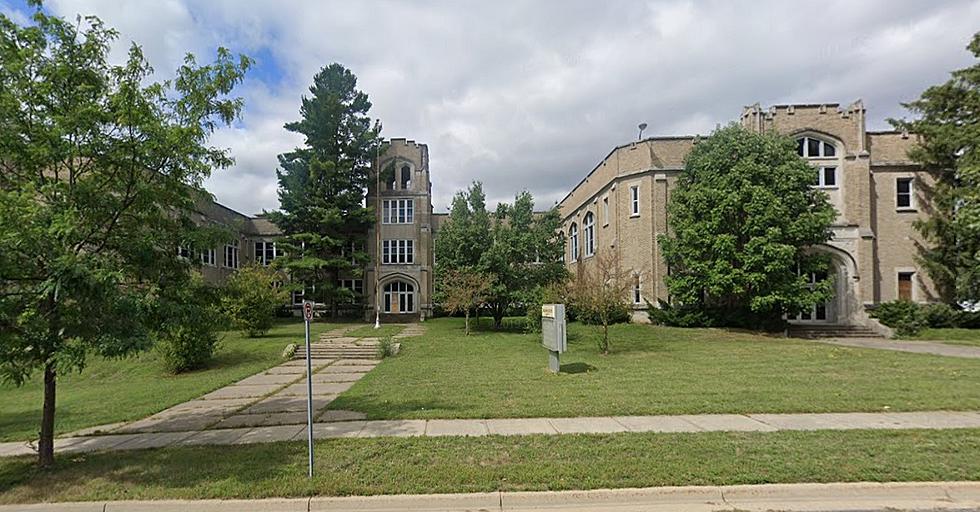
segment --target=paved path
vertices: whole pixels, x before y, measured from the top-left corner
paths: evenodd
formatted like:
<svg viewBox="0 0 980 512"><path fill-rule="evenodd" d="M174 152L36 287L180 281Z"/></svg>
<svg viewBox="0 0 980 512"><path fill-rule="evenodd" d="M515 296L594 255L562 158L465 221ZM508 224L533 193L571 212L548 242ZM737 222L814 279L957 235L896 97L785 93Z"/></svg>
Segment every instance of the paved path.
<svg viewBox="0 0 980 512"><path fill-rule="evenodd" d="M765 484L761 485L662 487L631 489L535 492L493 492L464 494L371 496L367 497L309 498L253 500L176 500L99 502L0 506L0 512L105 512L128 511L159 512L236 512L244 510L271 512L353 511L392 512L410 510L420 512L476 511L523 512L539 511L566 512L606 511L631 512L798 511L977 510L980 506L980 482L913 482L900 483Z"/></svg>
<svg viewBox="0 0 980 512"><path fill-rule="evenodd" d="M952 357L969 358L980 358L980 347L947 344L939 342L927 341L897 341L878 338L828 338L826 339L810 339L806 341L844 346L876 349L929 354Z"/></svg>
<svg viewBox="0 0 980 512"><path fill-rule="evenodd" d="M547 435L646 432L677 433L747 431L762 432L789 431L875 429L929 429L980 428L980 412L929 411L925 412L763 414L728 414L554 418L394 420L318 422L314 424L314 437L318 439L347 438L516 435L543 434ZM128 450L169 446L214 445L236 445L306 439L306 424L283 425L163 432L129 433L60 438L55 441L56 450L62 452L82 452ZM0 443L0 456L31 455L34 451L24 442Z"/></svg>

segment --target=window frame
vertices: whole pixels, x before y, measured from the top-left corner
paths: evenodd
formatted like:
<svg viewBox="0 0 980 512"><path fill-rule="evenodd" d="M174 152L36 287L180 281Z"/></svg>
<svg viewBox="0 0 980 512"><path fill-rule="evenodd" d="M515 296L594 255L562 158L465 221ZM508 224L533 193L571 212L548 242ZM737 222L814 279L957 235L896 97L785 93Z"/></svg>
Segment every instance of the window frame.
<svg viewBox="0 0 980 512"><path fill-rule="evenodd" d="M895 206L897 211L916 211L915 196L915 177L902 176L895 179ZM900 183L908 183L908 191L904 193L900 191ZM902 206L900 201L903 196L907 196L908 205Z"/></svg>
<svg viewBox="0 0 980 512"><path fill-rule="evenodd" d="M570 262L574 262L578 261L579 247L579 236L577 223L573 222L570 226L569 231L570 248L571 248L570 258Z"/></svg>
<svg viewBox="0 0 980 512"><path fill-rule="evenodd" d="M827 189L835 189L839 187L838 182L838 177L839 165L821 165L816 167L818 172L817 181L815 185L816 188ZM830 184L826 184L826 171L829 169L833 169L834 183Z"/></svg>
<svg viewBox="0 0 980 512"><path fill-rule="evenodd" d="M387 199L382 199L382 224L392 225L397 224L414 224L414 198L389 198Z"/></svg>
<svg viewBox="0 0 980 512"><path fill-rule="evenodd" d="M586 213L583 219L584 258L594 257L596 248L595 227L595 215L591 211Z"/></svg>
<svg viewBox="0 0 980 512"><path fill-rule="evenodd" d="M222 268L236 269L240 268L239 240L235 240L233 243L225 244L223 253ZM231 259L231 264L229 264L229 259Z"/></svg>
<svg viewBox="0 0 980 512"><path fill-rule="evenodd" d="M630 216L631 218L640 216L640 185L632 185L629 187L630 199Z"/></svg>
<svg viewBox="0 0 980 512"><path fill-rule="evenodd" d="M382 264L391 265L409 265L414 264L414 250L415 248L414 239L384 239L382 242Z"/></svg>

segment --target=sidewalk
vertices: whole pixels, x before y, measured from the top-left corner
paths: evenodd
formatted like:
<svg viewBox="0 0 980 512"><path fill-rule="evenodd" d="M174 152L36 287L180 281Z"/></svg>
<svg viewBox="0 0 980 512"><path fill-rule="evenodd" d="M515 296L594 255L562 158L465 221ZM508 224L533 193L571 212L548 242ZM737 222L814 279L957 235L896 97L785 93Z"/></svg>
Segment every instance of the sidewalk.
<svg viewBox="0 0 980 512"><path fill-rule="evenodd" d="M0 506L0 512L16 511L51 512L235 512L244 510L270 512L354 511L391 512L409 510L420 512L479 511L557 511L572 512L601 511L632 512L796 511L971 510L980 508L980 482L922 482L918 483L870 483L782 484L689 487L667 487L607 490L544 492L499 492L434 495L395 495L366 497L312 498L260 500L140 501L97 502Z"/></svg>
<svg viewBox="0 0 980 512"><path fill-rule="evenodd" d="M928 354L951 357L968 358L980 358L980 347L948 344L930 341L898 341L873 338L827 338L825 339L811 339L807 341L843 346Z"/></svg>
<svg viewBox="0 0 980 512"><path fill-rule="evenodd" d="M710 414L700 415L551 418L395 420L318 422L314 424L314 438L319 439L346 438L517 435L542 434L546 435L651 432L669 433L684 432L754 431L760 432L825 430L882 429L931 429L980 428L980 412L929 411L925 412L864 413L739 414ZM237 445L306 439L306 425L278 425L271 426L166 432L114 434L56 439L55 448L57 452L83 452L129 450L170 446L213 445ZM0 456L33 455L33 450L23 442L0 443Z"/></svg>

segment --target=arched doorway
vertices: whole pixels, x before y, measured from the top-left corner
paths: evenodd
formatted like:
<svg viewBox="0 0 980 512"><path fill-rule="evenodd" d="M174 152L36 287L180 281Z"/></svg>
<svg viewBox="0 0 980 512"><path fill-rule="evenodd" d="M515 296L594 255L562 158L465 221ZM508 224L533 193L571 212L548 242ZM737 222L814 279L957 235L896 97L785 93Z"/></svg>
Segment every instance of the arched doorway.
<svg viewBox="0 0 980 512"><path fill-rule="evenodd" d="M383 289L383 303L382 301L383 312L387 314L412 314L416 312L415 288L412 283L399 280L393 280L384 284Z"/></svg>
<svg viewBox="0 0 980 512"><path fill-rule="evenodd" d="M857 276L855 259L848 252L840 248L829 245L820 245L812 248L811 250L829 255L830 259L827 273L814 273L809 276L810 282L814 283L828 278L832 280L834 293L828 301L815 305L808 311L803 312L789 319L793 323L839 324L844 325L854 323L855 307L858 303L856 285Z"/></svg>

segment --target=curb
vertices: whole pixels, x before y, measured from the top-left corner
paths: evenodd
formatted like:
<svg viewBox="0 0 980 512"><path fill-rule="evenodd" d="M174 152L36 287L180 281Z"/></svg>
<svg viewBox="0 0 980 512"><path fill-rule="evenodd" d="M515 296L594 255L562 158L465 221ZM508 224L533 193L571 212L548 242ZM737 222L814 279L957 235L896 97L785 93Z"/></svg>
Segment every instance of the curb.
<svg viewBox="0 0 980 512"><path fill-rule="evenodd" d="M495 511L524 512L545 510L576 512L611 510L618 512L662 512L767 511L774 510L807 512L811 511L942 510L975 510L980 508L980 482L930 482L884 483L859 482L855 483L821 483L664 487L579 491L499 492L459 494L389 495L377 496L247 500L181 500L82 502L0 506L0 512L22 511L27 512L226 512L246 510L258 512L391 512L407 510L428 512L471 511Z"/></svg>

